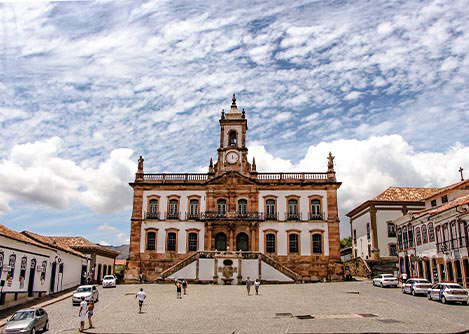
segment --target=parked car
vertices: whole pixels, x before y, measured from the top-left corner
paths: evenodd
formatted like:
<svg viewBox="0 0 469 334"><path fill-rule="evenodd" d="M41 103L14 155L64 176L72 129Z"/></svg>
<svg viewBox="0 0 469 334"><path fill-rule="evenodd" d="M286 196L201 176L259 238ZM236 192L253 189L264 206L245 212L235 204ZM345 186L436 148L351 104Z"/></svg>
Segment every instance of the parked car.
<svg viewBox="0 0 469 334"><path fill-rule="evenodd" d="M388 286L397 287L398 285L398 280L397 278L390 274L378 274L373 280L373 286L388 287Z"/></svg>
<svg viewBox="0 0 469 334"><path fill-rule="evenodd" d="M44 332L49 330L49 321L47 312L41 308L30 308L26 309L23 309L15 312L5 325L1 333L23 333L34 334L38 331L44 331Z"/></svg>
<svg viewBox="0 0 469 334"><path fill-rule="evenodd" d="M105 275L102 282L103 288L110 287L116 287L116 283L117 279L114 275Z"/></svg>
<svg viewBox="0 0 469 334"><path fill-rule="evenodd" d="M430 282L428 280L420 278L411 278L406 281L406 282L402 284L402 291L404 294L407 293L412 294L414 297L418 294L427 294L428 289L432 286Z"/></svg>
<svg viewBox="0 0 469 334"><path fill-rule="evenodd" d="M468 297L468 293L461 285L454 283L439 283L434 285L434 286L427 290L427 296L429 300L436 300L440 301L445 304L449 302L460 302L467 305L469 304Z"/></svg>
<svg viewBox="0 0 469 334"><path fill-rule="evenodd" d="M99 301L99 293L97 287L94 285L82 285L84 286L79 286L75 292L72 297L72 304L75 305L79 305L82 299L82 297L84 297L86 301L94 300L92 301L97 302Z"/></svg>

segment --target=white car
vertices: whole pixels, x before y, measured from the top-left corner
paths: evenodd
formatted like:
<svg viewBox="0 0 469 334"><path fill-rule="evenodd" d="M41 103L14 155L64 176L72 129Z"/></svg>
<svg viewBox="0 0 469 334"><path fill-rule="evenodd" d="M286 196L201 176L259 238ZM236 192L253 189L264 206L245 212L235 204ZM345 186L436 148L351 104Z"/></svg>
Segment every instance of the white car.
<svg viewBox="0 0 469 334"><path fill-rule="evenodd" d="M427 291L427 296L429 300L436 300L440 301L445 304L449 302L460 302L467 305L469 304L468 297L468 293L461 285L454 283L437 283Z"/></svg>
<svg viewBox="0 0 469 334"><path fill-rule="evenodd" d="M113 275L107 275L105 276L104 277L102 283L103 288L110 287L116 287L117 278Z"/></svg>
<svg viewBox="0 0 469 334"><path fill-rule="evenodd" d="M406 282L402 284L402 291L404 294L407 293L412 294L414 297L418 294L427 294L428 289L431 288L431 284L428 280L420 278L411 278L406 281Z"/></svg>
<svg viewBox="0 0 469 334"><path fill-rule="evenodd" d="M80 304L81 300L82 302L82 297L84 297L86 302L87 301L93 300L94 302L98 302L99 300L99 293L97 287L94 285L82 285L84 286L79 286L75 292L72 297L72 304L75 305Z"/></svg>
<svg viewBox="0 0 469 334"><path fill-rule="evenodd" d="M373 286L388 287L388 286L397 287L398 285L398 280L397 278L390 274L378 274L373 280Z"/></svg>

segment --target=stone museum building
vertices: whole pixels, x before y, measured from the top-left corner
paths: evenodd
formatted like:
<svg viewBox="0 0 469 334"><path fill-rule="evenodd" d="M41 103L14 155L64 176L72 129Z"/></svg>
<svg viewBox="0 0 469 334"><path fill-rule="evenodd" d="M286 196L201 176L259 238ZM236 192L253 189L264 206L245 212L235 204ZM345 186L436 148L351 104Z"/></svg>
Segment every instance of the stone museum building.
<svg viewBox="0 0 469 334"><path fill-rule="evenodd" d="M341 184L336 178L332 153L328 158L324 157L325 172L289 172L281 173L257 172L255 160L249 161L246 140L248 127L245 110L239 111L234 94L230 111L221 113L220 124L220 138L216 162L210 161L207 173L154 174L144 172L143 160L140 156L135 181L129 184L134 190L131 224L130 251L126 273L126 282L136 281L142 275L148 281L181 278L203 283L239 284L248 277L269 282L284 282L330 280L341 279L339 227L337 191Z"/></svg>

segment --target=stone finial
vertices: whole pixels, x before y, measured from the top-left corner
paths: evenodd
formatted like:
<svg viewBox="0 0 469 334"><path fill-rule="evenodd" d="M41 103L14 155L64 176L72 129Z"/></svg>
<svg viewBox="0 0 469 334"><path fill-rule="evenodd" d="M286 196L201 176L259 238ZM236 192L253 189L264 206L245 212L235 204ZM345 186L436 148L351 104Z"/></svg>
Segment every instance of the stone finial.
<svg viewBox="0 0 469 334"><path fill-rule="evenodd" d="M236 106L236 100L235 93L233 93L232 102L232 106Z"/></svg>
<svg viewBox="0 0 469 334"><path fill-rule="evenodd" d="M224 109L222 109L221 118L223 121L225 118L225 113Z"/></svg>
<svg viewBox="0 0 469 334"><path fill-rule="evenodd" d="M144 164L144 159L141 155L138 160L138 171L142 171L143 172L144 167L143 162Z"/></svg>
<svg viewBox="0 0 469 334"><path fill-rule="evenodd" d="M461 167L460 166L459 170L461 178L461 181L464 181L463 170L465 170Z"/></svg>
<svg viewBox="0 0 469 334"><path fill-rule="evenodd" d="M252 167L252 171L255 171L253 172L257 171L256 166L255 157L253 157Z"/></svg>
<svg viewBox="0 0 469 334"><path fill-rule="evenodd" d="M214 169L213 160L211 157L209 167L209 174L210 174L214 173Z"/></svg>
<svg viewBox="0 0 469 334"><path fill-rule="evenodd" d="M242 117L244 120L245 116L245 111L243 107L242 112Z"/></svg>
<svg viewBox="0 0 469 334"><path fill-rule="evenodd" d="M333 161L335 157L333 156L331 152L329 152L328 159L328 171L334 171L334 161Z"/></svg>

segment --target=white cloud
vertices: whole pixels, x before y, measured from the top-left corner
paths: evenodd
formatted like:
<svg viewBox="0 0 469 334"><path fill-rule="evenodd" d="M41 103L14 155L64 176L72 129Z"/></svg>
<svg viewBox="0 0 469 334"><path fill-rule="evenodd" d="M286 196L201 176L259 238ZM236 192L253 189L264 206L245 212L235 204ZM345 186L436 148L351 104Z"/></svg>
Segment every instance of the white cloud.
<svg viewBox="0 0 469 334"><path fill-rule="evenodd" d="M39 141L14 146L10 154L6 159L0 160L0 198L6 198L7 200L0 201L0 212L8 210L9 202L15 201L28 201L41 203L57 209L63 209L69 206L71 202L78 201L96 212L115 212L131 206L131 190L127 183L135 176L136 164L130 160L133 150L125 149L116 149L111 152L109 158L95 167L90 167L87 161L78 164L72 160L61 158L60 153L63 141L57 136L43 141Z"/></svg>
<svg viewBox="0 0 469 334"><path fill-rule="evenodd" d="M325 172L327 168L327 155L330 150L335 157L337 180L343 183L338 192L339 204L339 210L341 218L341 233L346 236L350 233L348 221L345 214L359 204L375 196L390 186L441 187L460 181L458 170L461 165L469 171L469 147L458 144L443 152L416 152L411 145L398 135L372 137L364 140L347 140L341 139L310 146L303 159L294 165L290 160L277 158L267 152L262 145L256 144L249 146L249 152L251 156L255 154L258 171L298 171Z"/></svg>
<svg viewBox="0 0 469 334"><path fill-rule="evenodd" d="M357 91L353 91L349 93L343 98L346 100L354 100L358 98L359 96L360 98L361 92Z"/></svg>

